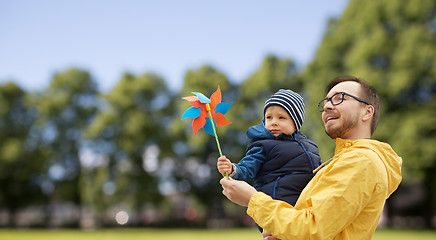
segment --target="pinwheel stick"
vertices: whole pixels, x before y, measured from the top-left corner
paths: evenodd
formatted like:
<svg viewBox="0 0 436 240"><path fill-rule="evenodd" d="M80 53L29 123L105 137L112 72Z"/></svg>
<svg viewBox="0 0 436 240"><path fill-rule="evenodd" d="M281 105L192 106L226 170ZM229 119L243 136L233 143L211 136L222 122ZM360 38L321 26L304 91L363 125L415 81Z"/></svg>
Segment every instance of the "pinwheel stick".
<svg viewBox="0 0 436 240"><path fill-rule="evenodd" d="M222 156L222 152L220 146L220 145L216 131L215 124L214 124L211 112L210 106L207 102L205 105L206 105L206 110L208 111L209 115L209 116L214 133L216 141L220 155L220 157ZM228 180L229 178L228 173L226 172L225 173Z"/></svg>

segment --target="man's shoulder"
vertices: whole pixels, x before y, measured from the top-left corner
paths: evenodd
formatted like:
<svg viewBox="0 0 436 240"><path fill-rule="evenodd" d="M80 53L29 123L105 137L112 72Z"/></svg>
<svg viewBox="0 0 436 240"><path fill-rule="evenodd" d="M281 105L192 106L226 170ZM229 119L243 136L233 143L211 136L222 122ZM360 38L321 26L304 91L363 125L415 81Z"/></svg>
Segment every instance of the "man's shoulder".
<svg viewBox="0 0 436 240"><path fill-rule="evenodd" d="M379 159L379 157L376 152L370 148L355 146L357 147L351 147L340 153L336 156L340 159L339 163L347 165L348 167L357 168L371 168L378 167Z"/></svg>

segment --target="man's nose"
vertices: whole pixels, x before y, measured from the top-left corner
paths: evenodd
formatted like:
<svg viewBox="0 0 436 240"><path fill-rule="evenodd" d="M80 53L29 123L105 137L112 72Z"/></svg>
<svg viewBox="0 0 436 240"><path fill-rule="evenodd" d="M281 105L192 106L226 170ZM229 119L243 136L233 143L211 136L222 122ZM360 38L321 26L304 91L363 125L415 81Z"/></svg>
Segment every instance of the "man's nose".
<svg viewBox="0 0 436 240"><path fill-rule="evenodd" d="M324 110L329 109L333 109L334 107L334 106L331 101L327 101L324 106Z"/></svg>

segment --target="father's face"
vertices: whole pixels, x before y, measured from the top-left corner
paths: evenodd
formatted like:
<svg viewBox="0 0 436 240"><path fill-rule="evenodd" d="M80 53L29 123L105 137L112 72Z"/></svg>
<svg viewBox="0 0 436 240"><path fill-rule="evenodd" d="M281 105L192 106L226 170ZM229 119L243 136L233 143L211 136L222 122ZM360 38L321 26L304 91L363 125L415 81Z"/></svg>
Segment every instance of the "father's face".
<svg viewBox="0 0 436 240"><path fill-rule="evenodd" d="M363 104L349 96L345 95L342 103L337 105L333 105L330 101L325 104L324 109L322 113L322 118L325 128L327 135L334 139L337 138L352 139L358 125L361 114L362 105ZM329 92L326 97L330 97L339 92L344 92L360 98L360 89L361 87L359 83L351 81L345 81L347 82L342 82L333 87Z"/></svg>

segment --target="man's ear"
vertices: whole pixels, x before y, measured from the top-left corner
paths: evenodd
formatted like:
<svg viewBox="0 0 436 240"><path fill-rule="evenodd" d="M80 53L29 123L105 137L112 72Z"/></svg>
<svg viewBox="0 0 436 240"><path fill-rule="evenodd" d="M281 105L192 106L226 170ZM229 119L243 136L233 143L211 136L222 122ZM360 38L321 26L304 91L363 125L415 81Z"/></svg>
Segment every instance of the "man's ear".
<svg viewBox="0 0 436 240"><path fill-rule="evenodd" d="M374 115L374 110L375 110L373 106L371 105L367 105L366 108L365 112L362 118L362 122L363 121L371 120Z"/></svg>

